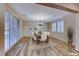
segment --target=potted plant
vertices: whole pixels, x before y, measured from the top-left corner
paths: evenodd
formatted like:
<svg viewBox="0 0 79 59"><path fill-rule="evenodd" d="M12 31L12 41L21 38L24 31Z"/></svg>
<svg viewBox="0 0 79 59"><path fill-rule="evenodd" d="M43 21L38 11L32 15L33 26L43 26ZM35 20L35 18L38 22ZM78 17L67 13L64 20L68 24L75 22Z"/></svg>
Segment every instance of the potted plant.
<svg viewBox="0 0 79 59"><path fill-rule="evenodd" d="M72 45L73 39L73 28L71 27L69 27L67 31L68 40L68 44Z"/></svg>

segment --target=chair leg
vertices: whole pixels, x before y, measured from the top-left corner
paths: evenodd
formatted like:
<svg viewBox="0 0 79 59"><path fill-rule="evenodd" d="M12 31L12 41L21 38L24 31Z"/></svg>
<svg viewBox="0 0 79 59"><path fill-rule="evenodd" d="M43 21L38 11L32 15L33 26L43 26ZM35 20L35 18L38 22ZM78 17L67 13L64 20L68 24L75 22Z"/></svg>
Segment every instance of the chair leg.
<svg viewBox="0 0 79 59"><path fill-rule="evenodd" d="M32 38L33 43L34 42L34 38Z"/></svg>

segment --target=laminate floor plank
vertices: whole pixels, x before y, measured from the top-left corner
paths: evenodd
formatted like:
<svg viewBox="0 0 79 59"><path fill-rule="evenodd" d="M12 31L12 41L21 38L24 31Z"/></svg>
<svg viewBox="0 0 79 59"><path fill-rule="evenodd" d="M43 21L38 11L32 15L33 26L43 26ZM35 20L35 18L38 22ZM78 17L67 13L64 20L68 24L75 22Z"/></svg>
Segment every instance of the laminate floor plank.
<svg viewBox="0 0 79 59"><path fill-rule="evenodd" d="M79 52L76 51L71 49L71 53L69 50L68 44L65 42L59 40L51 39L50 37L49 43L39 43L37 46L36 42L31 42L31 44L29 44L28 49L28 51L31 50L29 51L31 52L27 52L27 54L29 53L30 56L67 56L72 55L73 52L74 55L78 55L79 53ZM28 55L26 55L26 56L27 56Z"/></svg>
<svg viewBox="0 0 79 59"><path fill-rule="evenodd" d="M37 45L37 43L36 42L33 42L29 40L26 48L25 48L26 51L24 51L22 50L22 51L20 51L19 53L22 53L22 55L24 55L24 56L79 56L79 52L77 52L76 50L74 50L74 48L68 46L68 44L67 43L60 40L58 40L53 38L49 38L49 43L40 43ZM10 52L12 52L8 54L9 56L15 55L16 52L17 52L17 50L22 45L27 43L24 43L23 42L18 44L14 49L11 50ZM21 55L18 55L21 56ZM22 52L23 51L23 53ZM13 51L13 52L12 51ZM23 54L24 53L24 54Z"/></svg>

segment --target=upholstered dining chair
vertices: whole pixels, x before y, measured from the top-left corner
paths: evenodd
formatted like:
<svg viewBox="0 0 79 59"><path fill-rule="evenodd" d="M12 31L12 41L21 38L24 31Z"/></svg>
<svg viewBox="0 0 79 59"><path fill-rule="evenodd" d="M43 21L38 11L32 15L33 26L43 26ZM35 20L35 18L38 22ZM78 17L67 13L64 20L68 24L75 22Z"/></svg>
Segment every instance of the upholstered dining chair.
<svg viewBox="0 0 79 59"><path fill-rule="evenodd" d="M37 39L36 35L33 31L32 36L33 41L36 41Z"/></svg>
<svg viewBox="0 0 79 59"><path fill-rule="evenodd" d="M42 31L40 42L47 42L48 41L48 37L49 33L44 31L43 33Z"/></svg>

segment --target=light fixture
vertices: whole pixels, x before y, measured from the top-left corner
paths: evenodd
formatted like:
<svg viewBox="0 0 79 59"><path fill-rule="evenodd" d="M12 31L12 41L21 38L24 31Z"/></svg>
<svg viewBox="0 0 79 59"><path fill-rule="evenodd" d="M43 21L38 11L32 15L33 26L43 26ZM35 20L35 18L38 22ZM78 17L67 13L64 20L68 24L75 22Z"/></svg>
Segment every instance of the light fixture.
<svg viewBox="0 0 79 59"><path fill-rule="evenodd" d="M30 16L32 20L37 21L41 22L39 21L46 21L44 20L48 19L49 16L44 14L35 14Z"/></svg>

